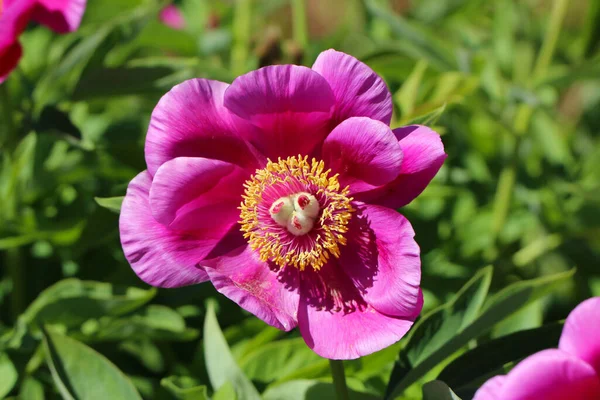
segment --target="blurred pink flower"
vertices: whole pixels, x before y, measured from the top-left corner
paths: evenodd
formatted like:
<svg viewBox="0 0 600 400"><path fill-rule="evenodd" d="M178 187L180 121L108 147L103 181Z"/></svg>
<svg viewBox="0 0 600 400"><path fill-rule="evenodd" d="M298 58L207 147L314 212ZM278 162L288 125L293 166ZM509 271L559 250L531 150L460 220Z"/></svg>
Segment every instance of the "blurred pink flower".
<svg viewBox="0 0 600 400"><path fill-rule="evenodd" d="M18 40L19 36L25 29L28 23L32 20L44 25L56 32L61 33L72 32L78 28L86 6L86 0L5 0L0 7L0 83L4 82L8 75L17 65L22 53L22 48Z"/></svg>
<svg viewBox="0 0 600 400"><path fill-rule="evenodd" d="M447 158L439 135L427 127L414 125L391 130L392 100L385 82L366 65L345 53L329 50L321 53L312 68L293 65L268 66L239 77L230 84L202 79L189 80L174 87L159 102L152 115L146 141L145 153L148 169L131 180L121 209L120 228L123 251L136 273L149 284L162 287L178 287L210 280L217 290L271 325L287 331L297 326L309 347L321 356L334 359L351 359L378 351L401 339L409 330L422 308L420 253L411 224L395 210L409 203L423 191Z"/></svg>
<svg viewBox="0 0 600 400"><path fill-rule="evenodd" d="M177 6L170 4L163 9L159 14L159 18L162 23L172 28L177 30L181 30L185 28L185 21L183 16L181 12Z"/></svg>
<svg viewBox="0 0 600 400"><path fill-rule="evenodd" d="M583 400L600 399L600 296L584 301L571 312L565 323L559 343L559 348L541 351L525 359L515 366L507 375L497 376L487 381L476 393L474 400Z"/></svg>

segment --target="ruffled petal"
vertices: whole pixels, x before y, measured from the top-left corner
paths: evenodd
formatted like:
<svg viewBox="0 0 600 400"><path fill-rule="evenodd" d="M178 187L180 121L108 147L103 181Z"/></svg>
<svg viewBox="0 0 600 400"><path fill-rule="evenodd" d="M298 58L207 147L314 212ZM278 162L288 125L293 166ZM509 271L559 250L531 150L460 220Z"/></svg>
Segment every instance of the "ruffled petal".
<svg viewBox="0 0 600 400"><path fill-rule="evenodd" d="M208 277L202 265L204 259L216 257L234 249L243 243L241 236L238 229L225 236L221 232L215 233L209 231L200 233L177 231L171 230L158 222L152 217L149 201L149 193L152 182L150 174L146 170L134 178L129 184L125 198L122 205L119 223L121 242L126 257L135 272L142 280L153 286L166 287L176 287L190 285L206 281Z"/></svg>
<svg viewBox="0 0 600 400"><path fill-rule="evenodd" d="M294 65L280 65L266 67L250 72L235 79L225 94L225 106L238 116L250 122L259 129L250 133L249 138L252 144L266 156L274 160L281 157L309 154L322 141L329 130L330 117L334 102L333 94L329 85L322 76L308 68Z"/></svg>
<svg viewBox="0 0 600 400"><path fill-rule="evenodd" d="M362 298L360 292L349 277L342 271L343 267L332 261L317 271L304 270L300 274L300 301L298 311L298 324L300 332L308 346L322 357L332 359L354 359L380 350L400 340L408 331L413 324L414 318L397 318L383 314L376 310Z"/></svg>
<svg viewBox="0 0 600 400"><path fill-rule="evenodd" d="M154 175L160 166L167 161L177 157L202 157L230 162L252 170L256 169L260 164L256 157L256 152L242 137L243 130L250 127L243 121L233 117L223 105L223 95L228 86L226 83L202 79L192 79L175 86L162 97L153 111L146 139L145 154L149 172Z"/></svg>
<svg viewBox="0 0 600 400"><path fill-rule="evenodd" d="M414 232L408 220L396 211L385 207L355 203L353 205L357 210L351 221L347 237L349 242L342 250L339 262L343 270L352 280L354 284L361 292L362 298L380 313L399 317L415 317L419 315L422 307L422 299L420 295L421 265L419 247L414 239Z"/></svg>
<svg viewBox="0 0 600 400"><path fill-rule="evenodd" d="M393 109L391 94L383 79L365 64L353 57L344 53L333 50L327 50L320 54L311 69L322 75L327 81L331 87L335 96L336 104L334 115L334 120L338 123L348 118L362 116L380 121L389 126Z"/></svg>
<svg viewBox="0 0 600 400"><path fill-rule="evenodd" d="M32 14L32 19L48 27L58 33L74 32L80 25L86 6L86 0L36 0L37 4Z"/></svg>
<svg viewBox="0 0 600 400"><path fill-rule="evenodd" d="M500 375L492 378L485 382L475 394L473 400L505 400L504 398L500 397L502 389L506 381L507 377L504 375Z"/></svg>
<svg viewBox="0 0 600 400"><path fill-rule="evenodd" d="M19 35L25 30L35 4L34 0L12 0L6 1L4 5L0 5L0 83L2 83L17 65L22 55L22 48L18 41Z"/></svg>
<svg viewBox="0 0 600 400"><path fill-rule="evenodd" d="M510 371L501 389L500 398L508 400L566 400L588 400L600 398L600 379L592 367L585 362L561 350L555 349L548 349L535 354L525 359Z"/></svg>
<svg viewBox="0 0 600 400"><path fill-rule="evenodd" d="M565 323L559 343L559 348L587 362L594 367L600 376L600 297L596 297L587 300L578 305L569 315Z"/></svg>
<svg viewBox="0 0 600 400"><path fill-rule="evenodd" d="M398 208L407 205L423 191L439 170L447 156L444 151L443 144L439 135L428 127L414 125L396 129L393 131L399 141L403 154L403 159L400 173L395 180L374 190L355 196L358 200L386 206L392 208Z"/></svg>
<svg viewBox="0 0 600 400"><path fill-rule="evenodd" d="M351 194L374 189L378 186L391 182L397 177L400 171L402 160L402 150L396 138L390 128L383 123L366 117L352 117L342 122L328 135L323 144L322 151L322 158L328 167L332 169L334 173L339 173L339 180L342 187L350 186Z"/></svg>
<svg viewBox="0 0 600 400"><path fill-rule="evenodd" d="M227 231L236 224L239 218L239 206L245 180L249 177L249 173L236 165L221 161L203 158L185 157L179 157L166 162L159 168L154 177L150 192L150 204L153 216L157 221L171 229L203 231Z"/></svg>
<svg viewBox="0 0 600 400"><path fill-rule="evenodd" d="M295 285L297 278L298 271L292 267L279 272L277 268L270 269L268 264L260 260L255 253L247 246L243 246L226 256L220 258L213 268L207 268L207 272L215 288L227 297L268 324L280 329L288 331L297 326L297 319L298 295Z"/></svg>

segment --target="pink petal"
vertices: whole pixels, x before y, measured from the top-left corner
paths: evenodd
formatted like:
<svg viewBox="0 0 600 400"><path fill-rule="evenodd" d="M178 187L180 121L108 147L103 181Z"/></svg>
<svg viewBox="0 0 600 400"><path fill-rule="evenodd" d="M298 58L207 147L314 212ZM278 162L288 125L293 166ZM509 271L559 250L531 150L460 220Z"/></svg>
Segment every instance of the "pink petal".
<svg viewBox="0 0 600 400"><path fill-rule="evenodd" d="M352 194L369 190L392 181L399 175L402 158L402 150L397 140L389 127L381 122L364 117L352 117L342 122L328 135L323 144L322 151L322 158L328 167L332 169L334 173L339 173L341 187L349 186Z"/></svg>
<svg viewBox="0 0 600 400"><path fill-rule="evenodd" d="M166 25L176 30L181 30L185 28L185 21L183 16L181 12L177 6L170 4L165 7L159 14L159 19Z"/></svg>
<svg viewBox="0 0 600 400"><path fill-rule="evenodd" d="M414 239L414 231L406 218L394 210L385 207L355 203L356 213L352 219L349 229L347 246L343 247L339 262L343 270L352 280L354 284L361 292L362 298L376 310L387 315L402 317L417 317L422 309L422 299L420 295L421 265L419 247Z"/></svg>
<svg viewBox="0 0 600 400"><path fill-rule="evenodd" d="M5 0L5 4L0 5L0 83L4 82L8 75L17 65L22 53L22 48L18 41L19 36L26 27L29 21L31 13L35 5L34 0Z"/></svg>
<svg viewBox="0 0 600 400"><path fill-rule="evenodd" d="M348 118L362 116L380 121L389 126L391 119L393 107L391 98L391 94L384 81L369 67L352 56L333 50L328 50L321 53L313 65L312 69L322 75L327 81L331 87L336 98L335 121L338 123Z"/></svg>
<svg viewBox="0 0 600 400"><path fill-rule="evenodd" d="M296 316L298 304L298 297L297 290L286 282L297 280L297 270L293 268L288 268L284 271L278 271L277 268L270 269L268 264L259 260L256 254L247 246L243 246L226 256L219 259L214 268L207 268L207 273L216 289L230 299L268 324L280 329L288 331L297 326Z"/></svg>
<svg viewBox="0 0 600 400"><path fill-rule="evenodd" d="M386 206L392 208L399 208L409 203L423 191L439 170L447 156L444 151L443 144L438 134L429 128L424 126L414 125L396 129L393 131L398 139L403 152L403 159L400 173L394 181L371 191L354 196L358 200Z"/></svg>
<svg viewBox="0 0 600 400"><path fill-rule="evenodd" d="M163 163L177 157L202 157L230 162L254 170L260 165L255 156L255 152L241 136L241 132L246 128L246 124L232 116L223 105L223 95L228 85L221 82L202 79L192 79L175 86L163 96L153 111L146 139L145 152L148 170L153 176Z"/></svg>
<svg viewBox="0 0 600 400"><path fill-rule="evenodd" d="M500 396L501 392L504 385L506 381L507 377L503 375L499 375L492 378L487 381L476 393L473 400L506 400Z"/></svg>
<svg viewBox="0 0 600 400"><path fill-rule="evenodd" d="M322 76L306 67L291 65L278 65L265 67L236 78L225 94L225 106L238 116L252 123L259 129L250 133L249 140L266 156L274 160L280 157L302 154L309 154L323 139L328 132L331 113L334 103L334 98L328 83Z"/></svg>
<svg viewBox="0 0 600 400"><path fill-rule="evenodd" d="M32 19L48 27L56 32L61 33L73 32L79 27L86 7L86 0L36 0L37 4L32 15Z"/></svg>
<svg viewBox="0 0 600 400"><path fill-rule="evenodd" d="M600 297L596 297L587 300L578 305L569 315L565 323L559 343L559 348L587 362L594 367L600 376Z"/></svg>
<svg viewBox="0 0 600 400"><path fill-rule="evenodd" d="M308 346L320 356L331 359L354 359L380 350L400 340L408 331L414 322L414 318L397 318L385 315L377 311L362 298L360 292L342 270L345 266L339 265L334 261L327 264L318 271L303 270L300 274L300 300L298 312L298 323L300 331Z"/></svg>
<svg viewBox="0 0 600 400"><path fill-rule="evenodd" d="M561 350L555 349L548 349L535 354L525 359L509 372L500 393L500 398L508 400L566 400L588 400L600 398L600 380L593 368L585 362Z"/></svg>
<svg viewBox="0 0 600 400"><path fill-rule="evenodd" d="M150 174L145 170L134 178L129 184L125 198L122 205L119 224L120 228L121 243L126 257L133 269L140 278L149 284L162 287L176 287L190 285L205 281L209 278L201 265L206 258L213 258L241 245L231 235L223 238L222 233L212 236L210 231L202 233L175 231L169 229L155 220L152 216L149 203L149 193L152 182Z"/></svg>
<svg viewBox="0 0 600 400"><path fill-rule="evenodd" d="M166 162L159 168L154 177L150 192L150 204L153 216L157 221L171 229L203 231L227 231L237 224L239 217L238 207L242 199L243 185L249 174L241 168L227 162L203 158L179 157Z"/></svg>

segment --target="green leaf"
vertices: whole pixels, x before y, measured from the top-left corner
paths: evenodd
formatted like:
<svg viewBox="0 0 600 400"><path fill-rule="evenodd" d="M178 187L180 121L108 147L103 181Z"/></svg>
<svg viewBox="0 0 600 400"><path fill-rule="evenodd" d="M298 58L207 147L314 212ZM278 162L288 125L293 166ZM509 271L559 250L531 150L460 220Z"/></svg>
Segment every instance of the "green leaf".
<svg viewBox="0 0 600 400"><path fill-rule="evenodd" d="M17 381L18 377L18 373L9 357L4 353L0 353L0 398L4 398L12 389Z"/></svg>
<svg viewBox="0 0 600 400"><path fill-rule="evenodd" d="M28 400L44 400L45 398L43 385L37 380L29 376L23 380L23 382L21 385L19 395L19 399Z"/></svg>
<svg viewBox="0 0 600 400"><path fill-rule="evenodd" d="M396 364L387 390L388 398L396 397L425 374L474 339L491 330L494 325L511 315L533 301L549 293L566 280L571 278L575 271L574 269L566 272L531 280L518 282L507 287L488 299L482 310L478 315L474 315L476 307L471 305L468 312L459 310L458 316L451 312L459 304L468 305L463 296L473 293L472 283L479 277L477 276L464 286L451 302L425 316L416 325L407 345L407 356L410 365ZM470 318L461 318L462 313ZM461 328L456 330L457 325Z"/></svg>
<svg viewBox="0 0 600 400"><path fill-rule="evenodd" d="M75 35L81 39L66 53L62 56L60 62L39 80L36 85L34 95L36 107L41 110L46 104L57 102L68 93L72 91L82 75L94 61L104 60L108 52L115 49L119 44L123 44L136 38L139 33L139 28L156 15L161 6L156 2L144 2L137 7L132 7L125 12L98 26L91 27L87 26L79 30ZM161 25L156 20L157 26Z"/></svg>
<svg viewBox="0 0 600 400"><path fill-rule="evenodd" d="M49 331L43 330L44 338L44 345L47 361L54 381L60 393L64 399L90 400L116 399L141 400L141 397L131 382L118 368L102 355L89 347L71 338Z"/></svg>
<svg viewBox="0 0 600 400"><path fill-rule="evenodd" d="M235 362L228 345L219 326L216 316L213 302L209 302L206 316L204 324L204 351L208 375L213 388L217 390L228 381L231 382L236 392L238 399L243 400L249 400L260 399L259 393Z"/></svg>
<svg viewBox="0 0 600 400"><path fill-rule="evenodd" d="M242 323L230 326L224 332L227 342L232 344L231 349L235 359L239 361L250 353L256 350L263 345L272 342L277 338L282 335L282 331L269 325L265 325L263 321L253 318L248 318ZM253 330L253 325L259 329ZM254 322L257 324L249 324L250 321Z"/></svg>
<svg viewBox="0 0 600 400"><path fill-rule="evenodd" d="M302 338L294 338L296 339L282 340L270 343L260 347L243 358L239 362L240 366L249 378L256 381L269 382L276 380L283 379L287 376L295 373L300 369L316 364L321 364L324 360L306 346L306 344Z"/></svg>
<svg viewBox="0 0 600 400"><path fill-rule="evenodd" d="M233 386L230 382L225 382L213 395L213 399L211 400L238 400L238 397L235 390Z"/></svg>
<svg viewBox="0 0 600 400"><path fill-rule="evenodd" d="M295 380L268 388L263 394L263 400L311 400L332 399L336 399L335 386L331 383L314 380ZM358 392L349 389L349 400L374 400L380 398L371 394Z"/></svg>
<svg viewBox="0 0 600 400"><path fill-rule="evenodd" d="M101 97L108 97L137 94L156 93L163 93L169 89L168 85L162 84L168 76L175 72L173 68L161 66L159 67L123 67L95 69L84 75L78 82L72 97L75 100L80 100Z"/></svg>
<svg viewBox="0 0 600 400"><path fill-rule="evenodd" d="M521 359L547 348L557 347L563 324L555 323L538 328L516 332L482 344L458 357L443 369L438 378L453 387L459 388L468 384L478 378L483 377L500 368L507 363Z"/></svg>
<svg viewBox="0 0 600 400"><path fill-rule="evenodd" d="M195 379L188 377L171 376L161 380L160 384L176 398L180 400L208 400L207 389L205 385L198 385Z"/></svg>
<svg viewBox="0 0 600 400"><path fill-rule="evenodd" d="M100 45L105 41L114 28L113 24L108 24L103 26L90 34L79 42L71 51L64 55L60 63L53 68L49 69L48 73L40 79L36 86L35 93L36 104L41 107L47 104L55 102L60 98L65 87L73 86L86 65L87 65Z"/></svg>
<svg viewBox="0 0 600 400"><path fill-rule="evenodd" d="M489 288L493 270L491 266L482 269L455 295L454 299L422 318L414 327L408 343L403 350L408 357L412 365L418 365L433 354L467 326L476 318L486 298Z"/></svg>
<svg viewBox="0 0 600 400"><path fill-rule="evenodd" d="M120 213L121 206L124 199L124 196L120 196L116 197L112 197L106 198L96 197L94 198L97 204L107 209L116 213Z"/></svg>
<svg viewBox="0 0 600 400"><path fill-rule="evenodd" d="M84 335L80 337L87 342L92 341L109 341L124 340L133 337L140 339L184 341L195 339L198 335L197 330L187 328L184 319L180 314L166 306L152 304L145 308L125 317L118 318L110 317L103 317L97 320L89 320L82 326L81 330Z"/></svg>
<svg viewBox="0 0 600 400"><path fill-rule="evenodd" d="M461 400L445 383L439 380L434 380L436 381L429 382L423 385L423 400Z"/></svg>
<svg viewBox="0 0 600 400"><path fill-rule="evenodd" d="M543 81L539 82L539 86L548 85L555 86L559 88L565 88L577 82L585 81L585 80L597 78L600 74L600 57L596 56L595 58L585 61L580 65L569 68L560 69L558 73L549 73L546 77L542 77Z"/></svg>
<svg viewBox="0 0 600 400"><path fill-rule="evenodd" d="M424 125L431 126L437 123L437 122L444 112L447 104L443 104L443 105L425 114L416 117L406 121L402 121L402 125Z"/></svg>
<svg viewBox="0 0 600 400"><path fill-rule="evenodd" d="M373 16L388 24L394 34L404 40L396 42L399 46L403 46L407 53L417 59L423 59L442 70L451 70L456 69L455 62L452 55L448 50L448 44L439 42L437 38L431 36L423 29L419 29L413 22L406 19L382 6L375 0L365 0L366 9Z"/></svg>
<svg viewBox="0 0 600 400"><path fill-rule="evenodd" d="M497 293L486 301L483 311L474 325L480 329L485 327L487 323L490 327L535 300L552 292L575 274L576 269L572 269L568 271L535 279L517 282L505 288Z"/></svg>
<svg viewBox="0 0 600 400"><path fill-rule="evenodd" d="M399 104L403 117L408 116L412 114L417 104L417 100L420 86L427 68L427 63L424 61L418 61L416 64L412 72L407 78L399 91L394 94L394 101Z"/></svg>
<svg viewBox="0 0 600 400"><path fill-rule="evenodd" d="M21 318L27 323L42 324L48 323L55 324L62 324L68 327L78 326L86 320L106 316L119 316L133 311L149 301L156 293L155 289L145 290L131 287L127 288L115 286L110 284L90 281L81 281L77 279L66 279L55 284L41 293L27 309Z"/></svg>
<svg viewBox="0 0 600 400"><path fill-rule="evenodd" d="M133 356L146 368L154 373L159 374L165 371L165 361L163 355L155 342L146 338L140 337L140 335L134 333L128 336L134 339L126 340L119 345L119 349Z"/></svg>

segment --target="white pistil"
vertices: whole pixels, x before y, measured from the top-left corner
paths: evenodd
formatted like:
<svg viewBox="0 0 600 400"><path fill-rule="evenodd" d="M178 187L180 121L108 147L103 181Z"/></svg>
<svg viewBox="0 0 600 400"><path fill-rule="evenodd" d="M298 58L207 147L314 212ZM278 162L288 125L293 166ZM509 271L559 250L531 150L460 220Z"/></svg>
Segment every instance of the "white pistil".
<svg viewBox="0 0 600 400"><path fill-rule="evenodd" d="M293 195L280 198L274 201L270 209L270 214L274 221L281 226L285 226L292 235L301 236L311 231L319 214L320 208L317 199L309 193L302 192Z"/></svg>
<svg viewBox="0 0 600 400"><path fill-rule="evenodd" d="M283 197L273 202L273 203L270 209L270 214L272 218L275 222L281 226L286 227L291 216L294 211L294 207L292 201L289 197Z"/></svg>

